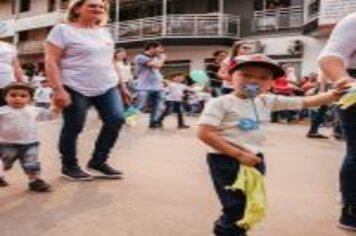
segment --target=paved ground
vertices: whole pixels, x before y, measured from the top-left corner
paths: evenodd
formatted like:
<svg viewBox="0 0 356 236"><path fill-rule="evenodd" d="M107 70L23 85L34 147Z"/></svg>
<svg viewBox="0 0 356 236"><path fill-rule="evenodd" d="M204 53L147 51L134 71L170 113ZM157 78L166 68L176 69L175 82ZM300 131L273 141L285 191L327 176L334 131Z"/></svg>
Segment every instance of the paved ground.
<svg viewBox="0 0 356 236"><path fill-rule="evenodd" d="M70 182L59 177L59 169L56 146L58 128L60 122L48 123L41 126L42 151L41 158L43 163L44 177L53 184L54 192L50 194L38 194L28 193L25 189L25 179L18 168L8 173L8 179L12 182L9 188L0 190L0 236L60 236L64 235L83 236L210 236L211 225L220 210L208 176L204 155L205 149L195 138L195 128L188 130L175 130L172 119L163 131L147 130L140 121L141 125L123 131L120 141L113 152L111 163L126 172L126 179L118 181L108 181L100 180L84 183ZM269 213L267 219L250 234L254 236L343 236L352 235L338 229L335 225L339 211L337 179L344 145L334 140L320 141L304 139L306 126L271 125L270 130L270 137L266 154L268 158L268 173L267 178L269 201ZM98 130L98 120L93 116L87 121L87 128L81 137L79 152L83 164L87 161L92 149L92 141Z"/></svg>

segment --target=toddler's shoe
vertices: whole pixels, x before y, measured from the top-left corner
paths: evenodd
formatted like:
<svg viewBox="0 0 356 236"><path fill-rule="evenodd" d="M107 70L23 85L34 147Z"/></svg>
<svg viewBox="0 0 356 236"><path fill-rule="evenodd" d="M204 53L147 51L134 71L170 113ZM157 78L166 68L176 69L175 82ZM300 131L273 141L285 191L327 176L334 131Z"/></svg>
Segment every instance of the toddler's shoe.
<svg viewBox="0 0 356 236"><path fill-rule="evenodd" d="M29 189L30 191L39 192L50 192L51 190L51 186L41 179L37 179L35 180L30 182L29 185Z"/></svg>
<svg viewBox="0 0 356 236"><path fill-rule="evenodd" d="M5 187L9 185L7 181L3 178L0 178L0 187Z"/></svg>

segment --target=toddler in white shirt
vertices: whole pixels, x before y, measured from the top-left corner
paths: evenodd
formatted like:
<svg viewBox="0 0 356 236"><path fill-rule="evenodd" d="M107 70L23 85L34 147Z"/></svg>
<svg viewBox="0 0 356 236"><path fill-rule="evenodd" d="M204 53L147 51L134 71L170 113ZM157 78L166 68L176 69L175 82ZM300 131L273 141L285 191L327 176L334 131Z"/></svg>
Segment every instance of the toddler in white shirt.
<svg viewBox="0 0 356 236"><path fill-rule="evenodd" d="M32 106L31 105L34 95L34 89L30 86L24 83L13 83L4 88L3 92L7 105L0 107L0 160L1 162L0 167L4 166L0 171L0 186L6 186L7 184L4 178L4 174L3 170L9 170L17 159L19 160L22 168L29 179L29 190L39 192L46 192L50 191L50 186L40 178L40 164L38 158L38 150L39 144L37 134L37 122L40 121L51 120L58 117L60 110L56 108L51 110Z"/></svg>

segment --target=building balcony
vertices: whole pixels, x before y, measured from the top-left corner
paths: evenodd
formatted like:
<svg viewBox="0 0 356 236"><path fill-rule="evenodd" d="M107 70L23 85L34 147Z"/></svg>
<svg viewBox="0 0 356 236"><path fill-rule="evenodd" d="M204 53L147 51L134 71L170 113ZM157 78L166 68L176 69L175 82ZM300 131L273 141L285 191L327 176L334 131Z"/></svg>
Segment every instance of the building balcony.
<svg viewBox="0 0 356 236"><path fill-rule="evenodd" d="M44 40L35 40L37 41L32 40L34 41L30 41L20 42L18 44L18 50L20 55L33 54L43 53L44 49Z"/></svg>
<svg viewBox="0 0 356 236"><path fill-rule="evenodd" d="M33 13L20 13L15 22L15 27L16 31L22 31L41 28L52 26L62 21L63 21L65 13L63 10L59 10L54 12L37 15L33 15Z"/></svg>
<svg viewBox="0 0 356 236"><path fill-rule="evenodd" d="M269 32L285 30L300 29L303 25L304 18L303 11L303 6L292 6L294 7L274 9L272 10L256 11L254 12L253 27L253 32L257 33L264 32Z"/></svg>
<svg viewBox="0 0 356 236"><path fill-rule="evenodd" d="M181 14L177 15L170 15L153 17L113 23L109 26L114 36L117 43L124 43L138 41L142 41L151 39L170 38L230 38L237 39L240 35L240 18L236 16L224 14Z"/></svg>

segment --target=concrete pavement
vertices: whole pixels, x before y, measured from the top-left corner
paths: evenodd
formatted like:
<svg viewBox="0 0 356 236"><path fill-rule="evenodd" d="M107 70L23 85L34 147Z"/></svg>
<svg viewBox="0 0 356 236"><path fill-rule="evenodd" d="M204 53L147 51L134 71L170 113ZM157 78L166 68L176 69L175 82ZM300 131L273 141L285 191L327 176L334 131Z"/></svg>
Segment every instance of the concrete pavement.
<svg viewBox="0 0 356 236"><path fill-rule="evenodd" d="M111 163L125 172L125 180L100 180L82 183L72 182L59 177L59 164L56 145L60 121L41 124L40 136L42 141L41 156L45 179L53 184L54 192L49 194L27 193L25 179L18 167L8 173L8 179L11 184L8 188L0 189L0 236L60 236L64 235L79 236L210 236L212 224L219 212L219 206L209 179L204 156L205 148L195 137L195 128L187 130L176 130L173 118L169 118L165 130L147 130L145 117L141 117L138 126L124 129L119 141L112 154ZM338 172L344 144L333 140L311 140L305 138L306 126L296 125L271 125L266 155L268 164L267 177L269 207L268 216L264 222L251 232L251 236L339 236L356 235L339 230L336 226L339 211ZM90 155L100 123L94 113L87 121L85 132L81 135L79 153L81 162L84 166ZM193 124L195 120L191 119L189 123Z"/></svg>

